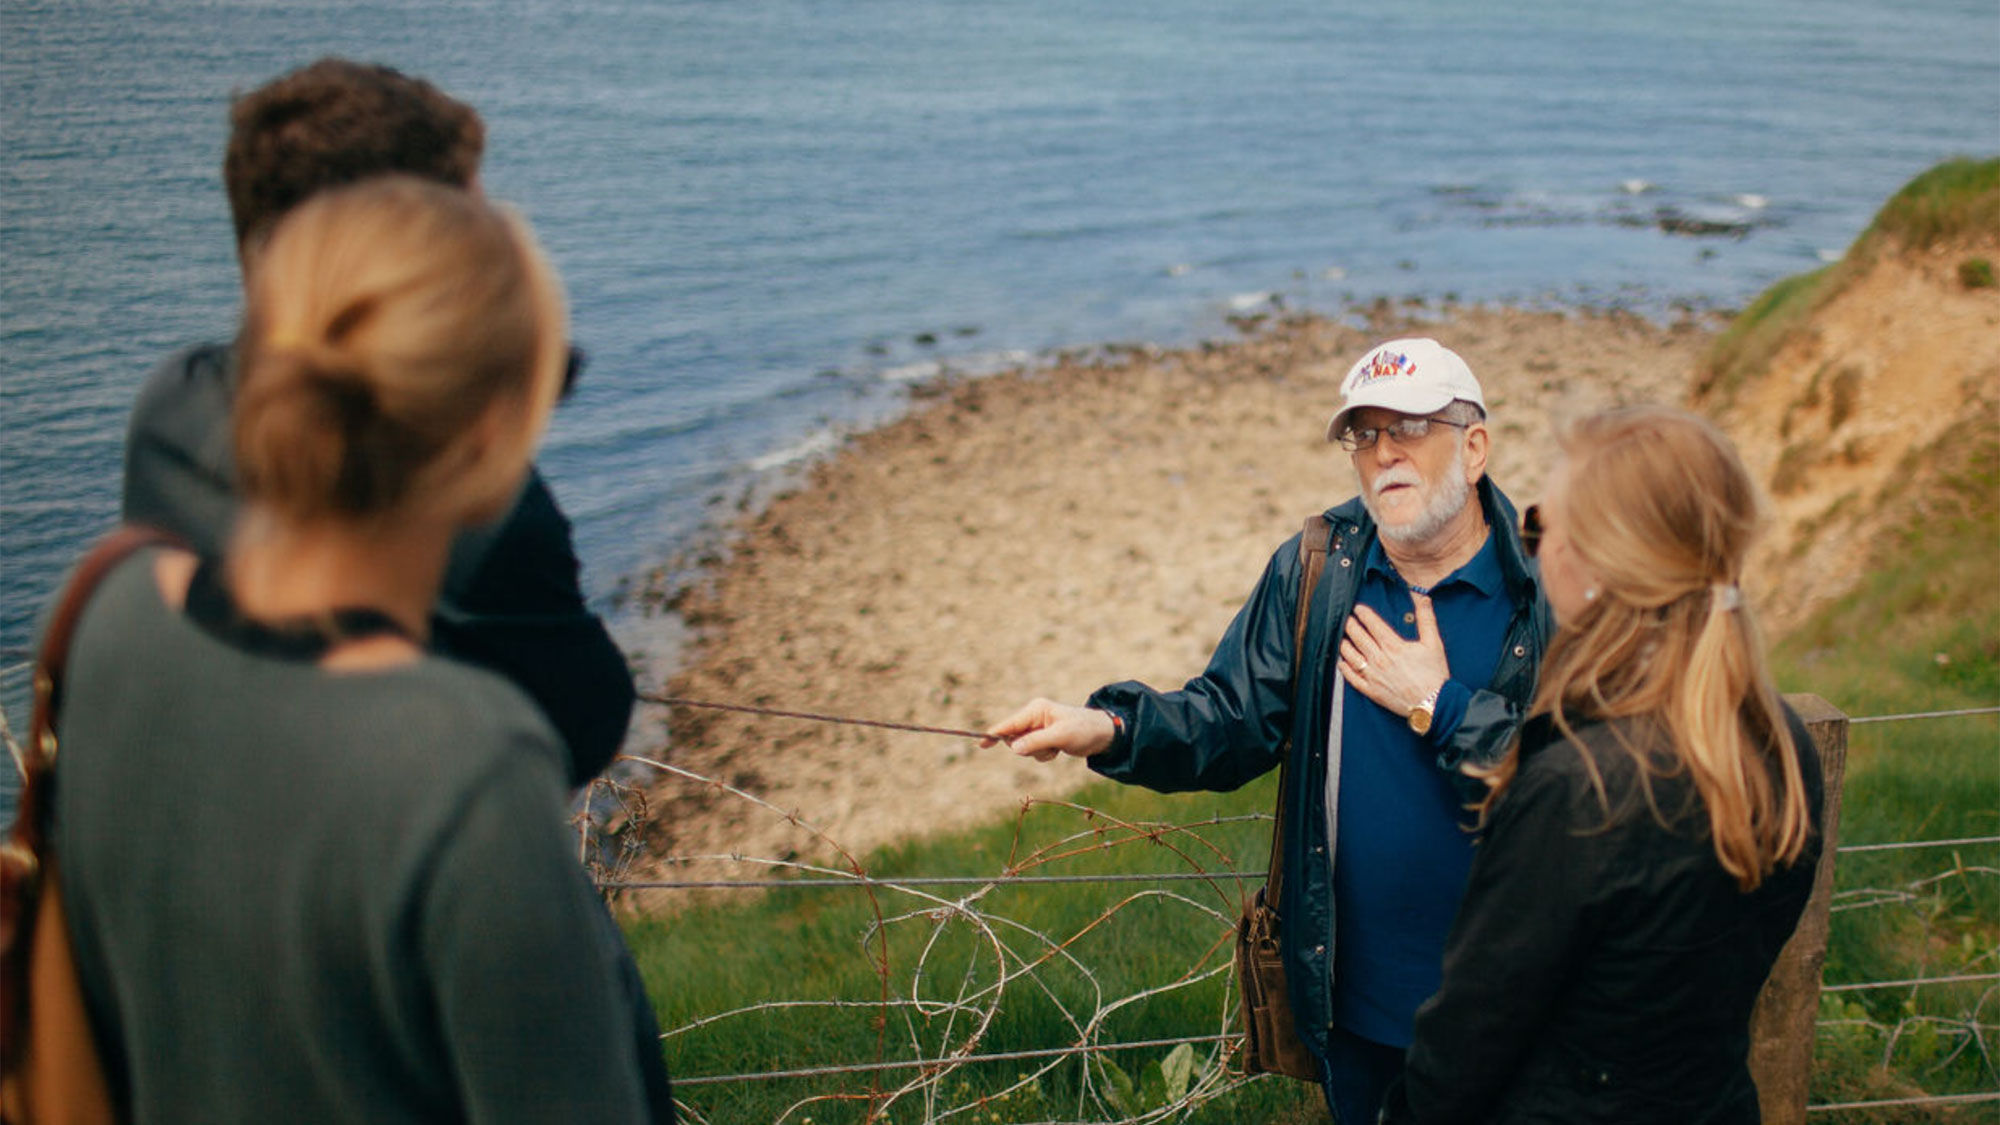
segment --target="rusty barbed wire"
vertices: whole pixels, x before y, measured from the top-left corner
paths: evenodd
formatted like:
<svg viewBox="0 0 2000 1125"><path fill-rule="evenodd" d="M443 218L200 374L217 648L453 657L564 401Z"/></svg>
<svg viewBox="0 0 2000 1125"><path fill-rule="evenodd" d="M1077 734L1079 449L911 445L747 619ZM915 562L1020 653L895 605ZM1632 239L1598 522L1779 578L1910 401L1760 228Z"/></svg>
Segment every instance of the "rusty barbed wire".
<svg viewBox="0 0 2000 1125"><path fill-rule="evenodd" d="M1022 853L1020 823L1003 871L993 876L876 877L823 829L744 790L651 757L627 759L737 800L807 831L846 866L736 854L669 857L675 863L725 861L798 874L802 878L682 881L625 879L641 845L633 827L651 815L644 786L600 778L589 792L614 806L623 828L610 830L586 808L577 815L580 853L606 891L647 890L857 889L867 897L872 920L859 938L879 985L875 998L772 1000L700 1016L662 1032L666 1043L726 1022L814 1009L863 1009L881 1014L874 1061L749 1073L676 1076L676 1084L692 1088L781 1079L855 1077L854 1090L810 1094L783 1110L778 1122L799 1122L818 1104L860 1105L870 1121L910 1106L928 1123L955 1120L1037 1083L1063 1066L1080 1068L1079 1095L1098 1110L1092 1122L1140 1125L1171 1120L1252 1080L1228 1067L1237 1043L1234 989L1227 989L1211 1034L1121 1042L1104 1036L1107 1020L1147 999L1214 980L1231 969L1218 955L1229 939L1231 893L1245 881L1263 878L1261 869L1244 869L1198 830L1270 818L1264 813L1169 824L1128 822L1081 804L1057 801L1028 803L1081 816L1088 826ZM1082 939L1144 902L1195 912L1215 924L1218 939L1177 978L1122 996L1106 995L1103 982L1075 952ZM1185 1093L1166 1103L1114 1118L1101 1059L1113 1052L1168 1047L1206 1047ZM1110 902L1073 934L1050 933L995 912L983 903L994 891L1014 885L1155 883ZM1912 1012L1893 1024L1869 1019L1822 1018L1819 1028L1864 1028L1882 1037L1884 1064L1915 1029L1928 1028L1954 1044L1946 1063L1971 1050L1993 1070L1992 1026L1976 1018L2000 987L1984 989L1965 1020ZM980 1051L1009 992L1024 988L1054 1002L1069 1033L1061 1045L1013 1051ZM2000 869L1954 858L1952 869L1896 886L1852 888L1835 895L1834 911L1920 906L1945 880L2000 877ZM1148 847L1174 858L1178 871L1033 876L1032 868L1126 846ZM641 694L649 702L968 738L985 738L982 732ZM966 1067L1000 1062L1037 1064L998 1091L955 1101L945 1082ZM1971 972L1825 986L1826 995L2000 982L2000 973ZM1808 1114L1905 1106L1955 1106L2000 1101L2000 1092L1811 1104ZM1842 845L1839 854L1997 844L2000 836ZM1090 982L1089 998L1080 1005L1061 1002L1040 974L1057 966ZM955 931L973 934L986 960L968 957L961 968L938 961ZM1850 718L1851 723L1899 722L2000 713L2000 707ZM893 973L892 935L920 931L907 945L917 952L905 978ZM913 905L900 913L885 910L883 896L901 896ZM1207 885L1200 899L1164 887L1189 883ZM682 1102L683 1115L695 1125L710 1125L700 1109ZM0 706L0 741L16 741ZM26 663L0 670L0 681L33 667ZM896 1048L911 1057L889 1058L892 1026Z"/></svg>
<svg viewBox="0 0 2000 1125"><path fill-rule="evenodd" d="M1960 974L1948 976L1832 985L1823 985L1820 990L1822 994L1836 994L1845 992L1866 991L1945 984L1974 983L2000 980L2000 972L1975 974Z"/></svg>
<svg viewBox="0 0 2000 1125"><path fill-rule="evenodd" d="M1841 845L1836 848L1838 854L1856 854L1872 852L1966 845L2000 844L2000 836L1986 836L1933 840L1896 842L1861 845Z"/></svg>
<svg viewBox="0 0 2000 1125"><path fill-rule="evenodd" d="M2000 714L2000 706L1989 706L1924 712L1855 717L1848 718L1850 725L1921 720L1925 719Z"/></svg>
<svg viewBox="0 0 2000 1125"><path fill-rule="evenodd" d="M1936 1095L1895 1099L1812 1104L1805 1109L1808 1114L1844 1111L1919 1106L1953 1106L2000 1102L2000 1092L1953 1095Z"/></svg>
<svg viewBox="0 0 2000 1125"><path fill-rule="evenodd" d="M1230 970L1216 955L1228 940L1234 917L1216 904L1158 888L1115 898L1072 934L1052 934L1001 915L982 901L999 888L1042 883L1203 883L1220 889L1260 873L1229 868L1230 856L1194 829L1269 819L1267 815L1214 816L1186 824L1132 822L1076 802L1030 800L1022 806L1066 812L1083 820L1083 826L1026 850L1018 817L1014 847L993 876L879 876L799 860L726 854L673 857L683 863L727 861L794 873L799 878L726 880L635 880L613 885L652 889L859 888L905 898L914 904L902 912L880 911L863 939L908 926L922 926L915 962L887 1000L773 999L704 1015L663 1032L667 1043L721 1023L813 1009L873 1010L903 1022L897 1043L909 1056L806 1067L676 1077L689 1090L777 1080L910 1077L882 1092L880 1111L917 1102L923 1122L947 1122L1014 1091L1026 1089L1061 1066L1082 1064L1085 1091L1101 1113L1087 1120L1127 1125L1170 1120L1251 1080L1226 1068L1236 1039L1233 988L1213 1034L1122 1042L1101 1038L1102 1027L1116 1012L1165 991L1214 979ZM1217 942L1177 979L1120 996L1105 995L1102 981L1074 952L1079 940L1146 899L1167 902L1205 915L1215 927ZM1212 1081L1191 1086L1187 1098L1142 1113L1114 1117L1100 1078L1090 1077L1091 1059L1116 1052L1183 1044L1212 1046L1203 1068ZM1089 979L1092 997L1080 1008L1062 1008L1068 1039L1059 1045L1016 1051L979 1051L1009 990L1037 986L1036 973L1053 964ZM1822 1017L1818 1027L1865 1027L1882 1037L1885 1059L1915 1028L1926 1027L1955 1045L1948 1061L1970 1050L1989 1056L1990 1024L1914 1013L1894 1023ZM1157 849L1184 865L1176 871L1038 876L1026 873L1037 866L1133 845ZM966 1066L1012 1061L1038 1064L1001 1090L965 1101L952 1101L945 1080ZM1894 888L1860 888L1842 894L1871 897L1836 909L1914 901L1947 878L2000 875L2000 869L1958 863L1950 870ZM978 980L970 960L955 976L932 965L937 951L953 926L975 931L989 955L990 976ZM1824 994L1985 984L2000 990L2000 972L1951 974L1825 986ZM813 1105L856 1097L820 1092L788 1106L779 1121L797 1120ZM2000 837L1861 845L1866 850L2000 842ZM1967 1104L1966 1095L1940 1095L1896 1104ZM657 763L690 783L716 784L692 771ZM919 1021L945 1021L943 1036L922 1034ZM1812 1112L1878 1103L1818 1103ZM797 816L764 803L765 811L797 823ZM1222 869L1204 871L1204 859Z"/></svg>
<svg viewBox="0 0 2000 1125"><path fill-rule="evenodd" d="M859 937L872 948L903 950L900 968L879 957L873 964L883 994L873 999L792 997L768 999L705 1013L662 1031L667 1045L723 1024L822 1010L873 1011L879 1025L895 1028L893 1057L882 1042L871 1059L751 1073L677 1075L676 1083L689 1089L785 1079L829 1080L848 1075L874 1094L865 1112L871 1121L912 1108L923 1122L948 1122L1039 1084L1059 1068L1070 1067L1091 1122L1154 1122L1170 1120L1252 1079L1229 1066L1235 1047L1233 990L1225 989L1207 1034L1123 1042L1107 1032L1120 1013L1172 992L1207 986L1233 971L1227 944L1241 878L1228 851L1203 836L1201 829L1269 819L1263 815L1215 816L1187 824L1138 823L1071 802L1028 800L1018 813L1014 844L993 877L894 877L869 875L848 857L845 869L801 857L708 854L672 856L676 864L738 863L796 876L782 879L686 880L688 884L726 883L743 889L795 885L859 888L871 896L872 919ZM985 901L997 891L1035 879L1034 868L1131 846L1160 851L1186 864L1169 879L1140 876L1154 885L1117 896L1059 933L1006 915ZM1150 904L1172 911L1192 911L1218 938L1175 977L1114 994L1078 946L1122 915ZM1184 1090L1164 1103L1127 1114L1115 1110L1103 1058L1114 1052L1184 1046L1203 1050ZM1064 1033L1061 1045L1017 1051L984 1048L1009 997L1025 990L1054 1013ZM803 825L801 817L713 779L657 759L638 759L675 780L740 797L764 815ZM951 1084L967 1067L1000 1062L1031 1063L1018 1076L976 1096ZM1075 816L1082 826L1031 846L1025 841L1025 818L1036 808ZM840 1089L802 1095L777 1114L776 1121L799 1121L817 1105L858 1100ZM673 880L619 880L615 887L655 889ZM1064 882L1096 881L1096 876L1040 876ZM1193 883L1200 890L1186 894L1173 888Z"/></svg>
<svg viewBox="0 0 2000 1125"><path fill-rule="evenodd" d="M984 740L990 737L983 732L954 728L844 716L798 710L781 709L764 706L689 699L641 691L636 693L640 700L662 706L718 710L763 716L788 718L825 723L920 733L927 733Z"/></svg>
<svg viewBox="0 0 2000 1125"><path fill-rule="evenodd" d="M782 709L763 705L742 704L663 695L642 690L636 694L640 700L662 706L721 710L749 714L850 725L978 738L989 737L982 732L835 715L801 710ZM1985 715L2000 715L2000 705L1980 707L1848 717L1847 721L1852 725Z"/></svg>
<svg viewBox="0 0 2000 1125"><path fill-rule="evenodd" d="M1099 1111L1087 1120L1125 1125L1171 1120L1251 1079L1226 1069L1236 1037L1233 988L1212 1034L1118 1043L1094 1035L1114 1013L1165 990L1213 979L1230 971L1215 955L1226 947L1234 920L1230 894L1263 872L1235 868L1231 857L1197 830L1235 821L1270 820L1263 813L1174 824L1128 823L1085 805L1061 800L1030 803L1080 817L1082 828L1028 848L1017 819L1014 848L993 875L889 877L737 855L674 857L692 863L724 859L763 866L794 877L766 879L627 880L612 886L656 891L862 888L912 902L910 910L880 915L868 932L922 925L914 965L879 1011L903 1024L897 1040L910 1056L762 1072L692 1075L677 1080L692 1089L799 1078L823 1079L908 1074L877 1106L915 1106L924 1122L949 1121L1035 1083L1062 1065L1081 1068L1083 1093ZM1148 898L1199 911L1214 924L1218 940L1175 980L1116 997L1103 994L1104 982L1076 958L1077 941ZM1121 1051L1183 1044L1214 1044L1203 1072L1216 1081L1197 1085L1175 1103L1115 1118L1091 1059ZM1064 1043L1019 1051L979 1051L1004 997L1012 990L1038 987L1037 973L1053 966L1084 975L1093 988L1089 1002L1061 1011L1068 1035ZM1074 934L1046 933L997 913L985 900L999 887L1078 883L1155 885L1147 891L1116 896ZM1882 1036L1885 1063L1903 1039L1924 1026L1953 1046L1943 1066L1971 1050L1991 1062L1991 1025L1914 1012L1891 1024L1822 1017L1820 1028L1864 1025ZM1966 864L1954 856L1953 868L1902 886L1851 889L1836 897L1836 911L1918 903L1946 880L2000 876L2000 868ZM1033 875L1032 868L1114 848L1144 846L1172 859L1168 871ZM960 1102L946 1094L945 1079L964 1066L1013 1061L1037 1064L999 1092ZM669 1042L721 1021L756 1018L811 1007L871 1007L876 1001L774 1000L707 1015L665 1032ZM1996 983L2000 973L1960 972L1886 981L1830 985L1827 995ZM728 704L720 709L794 719L982 738L981 732ZM941 967L931 960L954 927L977 933L989 972L978 978L971 963ZM1842 845L1839 854L2000 844L2000 835ZM1824 1103L1808 1107L1812 1113L1878 1104L1953 1105L1983 1100L1983 1095L1941 1095L1882 1103ZM1876 723L1998 713L1999 708L1870 717ZM823 1092L787 1107L779 1120L794 1120L812 1105L851 1099ZM943 1021L946 1037L926 1036L915 1029L922 1020ZM1208 885L1198 899L1161 888L1189 883ZM706 706L702 701L672 700L673 705Z"/></svg>

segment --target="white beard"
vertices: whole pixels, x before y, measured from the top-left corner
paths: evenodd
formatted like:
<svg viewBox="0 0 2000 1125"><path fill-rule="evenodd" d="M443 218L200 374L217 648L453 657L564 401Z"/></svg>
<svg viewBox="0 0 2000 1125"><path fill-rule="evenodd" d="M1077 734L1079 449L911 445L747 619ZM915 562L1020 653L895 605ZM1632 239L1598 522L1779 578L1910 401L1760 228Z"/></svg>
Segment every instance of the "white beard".
<svg viewBox="0 0 2000 1125"><path fill-rule="evenodd" d="M1375 520L1381 537L1400 544L1425 542L1439 535L1463 512L1473 495L1473 485L1466 482L1464 467L1464 444L1455 445L1453 457L1439 481L1428 485L1413 468L1400 467L1386 471L1374 481L1374 489L1363 493L1364 506ZM1377 496L1382 488L1392 484L1407 484L1429 489L1422 511L1405 524L1393 525L1386 522L1377 506Z"/></svg>

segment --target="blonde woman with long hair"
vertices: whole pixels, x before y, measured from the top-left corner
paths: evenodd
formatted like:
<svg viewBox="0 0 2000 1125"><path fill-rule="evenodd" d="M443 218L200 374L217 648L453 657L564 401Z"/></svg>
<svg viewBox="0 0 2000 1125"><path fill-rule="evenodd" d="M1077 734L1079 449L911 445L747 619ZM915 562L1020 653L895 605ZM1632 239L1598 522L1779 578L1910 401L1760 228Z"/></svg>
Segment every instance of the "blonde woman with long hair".
<svg viewBox="0 0 2000 1125"><path fill-rule="evenodd" d="M1510 754L1489 772L1482 840L1446 950L1442 986L1419 1012L1404 1080L1389 1093L1385 1122L1542 1122L1681 1125L1758 1122L1758 1096L1747 1067L1748 1025L1757 994L1809 898L1820 846L1821 777L1811 740L1775 691L1754 617L1741 592L1744 564L1762 521L1762 499L1732 445L1711 423L1680 410L1641 405L1592 416L1569 430L1541 503L1527 510L1524 532L1560 626L1543 666L1530 716Z"/></svg>
<svg viewBox="0 0 2000 1125"><path fill-rule="evenodd" d="M671 1119L652 1023L568 833L563 744L542 714L511 682L428 652L427 632L454 538L510 508L560 389L568 345L561 286L523 222L471 193L405 177L388 177L320 194L290 213L250 265L233 430L244 515L221 558L150 549L112 570L89 603L71 652L56 821L81 980L121 1118L136 1122L318 1120L389 1122Z"/></svg>

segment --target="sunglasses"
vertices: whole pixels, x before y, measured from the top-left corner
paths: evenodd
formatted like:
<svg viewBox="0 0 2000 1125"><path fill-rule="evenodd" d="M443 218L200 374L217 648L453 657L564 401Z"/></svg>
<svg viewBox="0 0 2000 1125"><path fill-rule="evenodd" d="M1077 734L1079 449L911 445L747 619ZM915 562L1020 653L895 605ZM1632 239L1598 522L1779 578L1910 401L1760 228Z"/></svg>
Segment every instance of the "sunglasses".
<svg viewBox="0 0 2000 1125"><path fill-rule="evenodd" d="M587 361L587 354L579 347L572 345L568 346L559 399L566 399L572 392Z"/></svg>
<svg viewBox="0 0 2000 1125"><path fill-rule="evenodd" d="M1531 559L1537 557L1544 532L1538 504L1531 504L1523 511L1520 529L1520 540L1524 553Z"/></svg>

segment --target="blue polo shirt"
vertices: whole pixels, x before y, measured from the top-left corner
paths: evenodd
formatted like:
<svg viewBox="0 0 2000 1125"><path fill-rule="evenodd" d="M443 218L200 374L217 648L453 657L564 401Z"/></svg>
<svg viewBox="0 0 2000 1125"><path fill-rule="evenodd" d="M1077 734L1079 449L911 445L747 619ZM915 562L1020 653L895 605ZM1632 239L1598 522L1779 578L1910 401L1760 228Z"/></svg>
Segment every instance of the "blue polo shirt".
<svg viewBox="0 0 2000 1125"><path fill-rule="evenodd" d="M1362 1037L1397 1048L1410 1045L1414 1011L1440 985L1442 952L1472 858L1472 836L1461 827L1470 820L1447 774L1436 766L1437 751L1461 723L1474 688L1491 683L1512 613L1491 532L1475 556L1429 590L1452 676L1441 690L1428 736L1412 733L1405 715L1390 712L1351 687L1344 693L1334 883L1337 926L1334 1003L1336 1024ZM1370 607L1408 640L1417 636L1410 586L1397 573L1377 541L1366 555L1356 603Z"/></svg>

